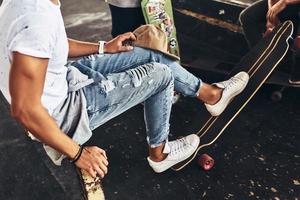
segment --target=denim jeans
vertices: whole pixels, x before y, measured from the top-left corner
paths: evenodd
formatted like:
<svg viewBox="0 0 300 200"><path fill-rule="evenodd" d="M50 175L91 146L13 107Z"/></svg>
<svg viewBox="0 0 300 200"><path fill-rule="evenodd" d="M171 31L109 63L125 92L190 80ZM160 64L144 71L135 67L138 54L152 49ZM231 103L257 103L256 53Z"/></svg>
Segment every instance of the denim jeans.
<svg viewBox="0 0 300 200"><path fill-rule="evenodd" d="M254 46L262 37L262 34L265 32L266 28L266 17L268 10L268 4L267 0L259 0L241 12L239 20L243 28L245 37L250 48ZM299 20L300 4L292 4L294 5L289 5L281 12L280 12L278 16L280 21L290 20L293 22L294 26L294 31L293 36L295 37L296 36L299 24Z"/></svg>
<svg viewBox="0 0 300 200"><path fill-rule="evenodd" d="M114 54L94 55L82 58L71 64L76 67L83 73L96 80L100 80L98 84L93 84L84 88L87 102L87 109L90 121L90 128L94 129L111 119L139 103L144 102L144 115L149 145L153 147L159 146L166 140L169 133L169 122L174 86L175 84L175 90L187 96L195 97L201 85L201 80L191 74L177 63L160 53L136 47L132 51Z"/></svg>

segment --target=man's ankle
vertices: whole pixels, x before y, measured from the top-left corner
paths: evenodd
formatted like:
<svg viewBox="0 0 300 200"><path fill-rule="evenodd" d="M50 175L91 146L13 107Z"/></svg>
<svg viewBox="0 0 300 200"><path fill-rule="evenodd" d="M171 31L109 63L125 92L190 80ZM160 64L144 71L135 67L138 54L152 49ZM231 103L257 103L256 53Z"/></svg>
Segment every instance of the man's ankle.
<svg viewBox="0 0 300 200"><path fill-rule="evenodd" d="M167 156L168 154L161 153L163 154L159 155L150 155L149 157L152 161L157 162L163 161Z"/></svg>
<svg viewBox="0 0 300 200"><path fill-rule="evenodd" d="M222 95L222 91L223 89L213 85L208 85L208 84L203 87L202 88L199 92L199 96L197 98L202 101L206 104L213 105L217 103L220 99Z"/></svg>
<svg viewBox="0 0 300 200"><path fill-rule="evenodd" d="M217 103L221 98L223 89L216 86L211 86L213 87L214 87L214 88L211 93L211 95L210 104L213 105Z"/></svg>
<svg viewBox="0 0 300 200"><path fill-rule="evenodd" d="M163 152L165 147L165 144L163 144L159 146L154 148L149 147L149 157L152 161L157 162L159 162L163 160L167 157L167 156L168 155Z"/></svg>

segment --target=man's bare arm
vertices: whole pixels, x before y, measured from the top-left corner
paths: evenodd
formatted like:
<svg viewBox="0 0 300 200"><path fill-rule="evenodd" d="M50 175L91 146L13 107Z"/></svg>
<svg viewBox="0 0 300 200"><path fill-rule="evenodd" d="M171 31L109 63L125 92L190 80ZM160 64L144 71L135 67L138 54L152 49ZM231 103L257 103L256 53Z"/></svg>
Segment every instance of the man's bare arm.
<svg viewBox="0 0 300 200"><path fill-rule="evenodd" d="M85 56L98 53L99 44L97 43L93 43L80 41L72 39L68 39L69 45L69 58L73 58Z"/></svg>
<svg viewBox="0 0 300 200"><path fill-rule="evenodd" d="M48 63L48 59L35 58L17 53L13 53L13 60L10 73L10 77L9 88L11 96L11 114L35 136L42 141L55 149L56 149L69 157L74 157L79 149L79 145L74 142L61 131L48 113L41 104L41 98L43 90L46 72Z"/></svg>
<svg viewBox="0 0 300 200"><path fill-rule="evenodd" d="M97 43L93 43L80 41L72 39L68 39L69 45L69 58L73 58L85 56L94 54L98 53L99 44ZM129 32L118 36L115 38L107 42L104 47L104 52L107 53L114 53L119 52L132 50L133 48L130 46L123 46L122 42L128 39L132 40L136 39L133 33Z"/></svg>
<svg viewBox="0 0 300 200"><path fill-rule="evenodd" d="M43 91L47 67L48 63L48 59L45 59L33 57L14 52L13 55L13 60L10 73L9 86L11 97L11 114L36 137L46 144L69 157L72 158L76 155L79 149L79 145L61 131L52 118L44 108L41 102L41 98ZM107 172L107 166L108 164L105 152L101 149L97 147L86 147L80 158L75 164L79 167L88 171L91 175L95 177L97 172L102 178Z"/></svg>

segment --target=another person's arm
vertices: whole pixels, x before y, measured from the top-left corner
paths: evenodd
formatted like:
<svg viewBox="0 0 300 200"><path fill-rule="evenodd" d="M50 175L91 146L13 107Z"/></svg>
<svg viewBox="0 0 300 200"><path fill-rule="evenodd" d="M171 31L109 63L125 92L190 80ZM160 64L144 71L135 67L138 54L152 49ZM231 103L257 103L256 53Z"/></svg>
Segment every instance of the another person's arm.
<svg viewBox="0 0 300 200"><path fill-rule="evenodd" d="M69 57L72 58L78 57L85 56L98 53L99 44L97 43L84 42L72 39L68 39L69 45ZM118 36L115 38L107 42L104 47L104 52L109 53L114 53L124 51L128 51L133 49L133 47L129 46L124 46L123 47L122 42L129 39L130 40L135 40L135 37L133 33L129 32Z"/></svg>
<svg viewBox="0 0 300 200"><path fill-rule="evenodd" d="M273 5L272 5L271 9L269 6L269 9L266 18L267 16L267 21L275 26L278 22L278 18L277 18L279 13L285 9L287 5L297 4L300 3L300 0L279 0Z"/></svg>
<svg viewBox="0 0 300 200"><path fill-rule="evenodd" d="M268 0L268 10L276 3L280 0Z"/></svg>
<svg viewBox="0 0 300 200"><path fill-rule="evenodd" d="M46 72L49 59L38 58L22 54L17 52L13 52L13 61L11 66L9 88L11 96L11 114L37 138L46 144L69 157L72 158L76 155L79 149L79 145L77 144L59 129L55 122L42 105L41 100L45 79ZM84 169L93 176L95 176L96 172L103 177L107 172L107 159L104 151L97 147L87 147L87 150L84 150L81 157L75 164L80 168Z"/></svg>

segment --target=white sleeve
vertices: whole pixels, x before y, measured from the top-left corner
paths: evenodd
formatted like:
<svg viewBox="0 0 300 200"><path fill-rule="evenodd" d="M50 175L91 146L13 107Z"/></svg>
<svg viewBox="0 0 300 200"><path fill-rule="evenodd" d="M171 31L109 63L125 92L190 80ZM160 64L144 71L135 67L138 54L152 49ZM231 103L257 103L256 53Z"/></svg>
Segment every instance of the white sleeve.
<svg viewBox="0 0 300 200"><path fill-rule="evenodd" d="M51 58L52 54L56 41L56 25L52 26L52 21L50 21L49 17L42 16L38 18L32 16L28 16L14 25L10 31L10 34L8 46L8 50L11 52L18 52L27 55L35 57L44 58Z"/></svg>

